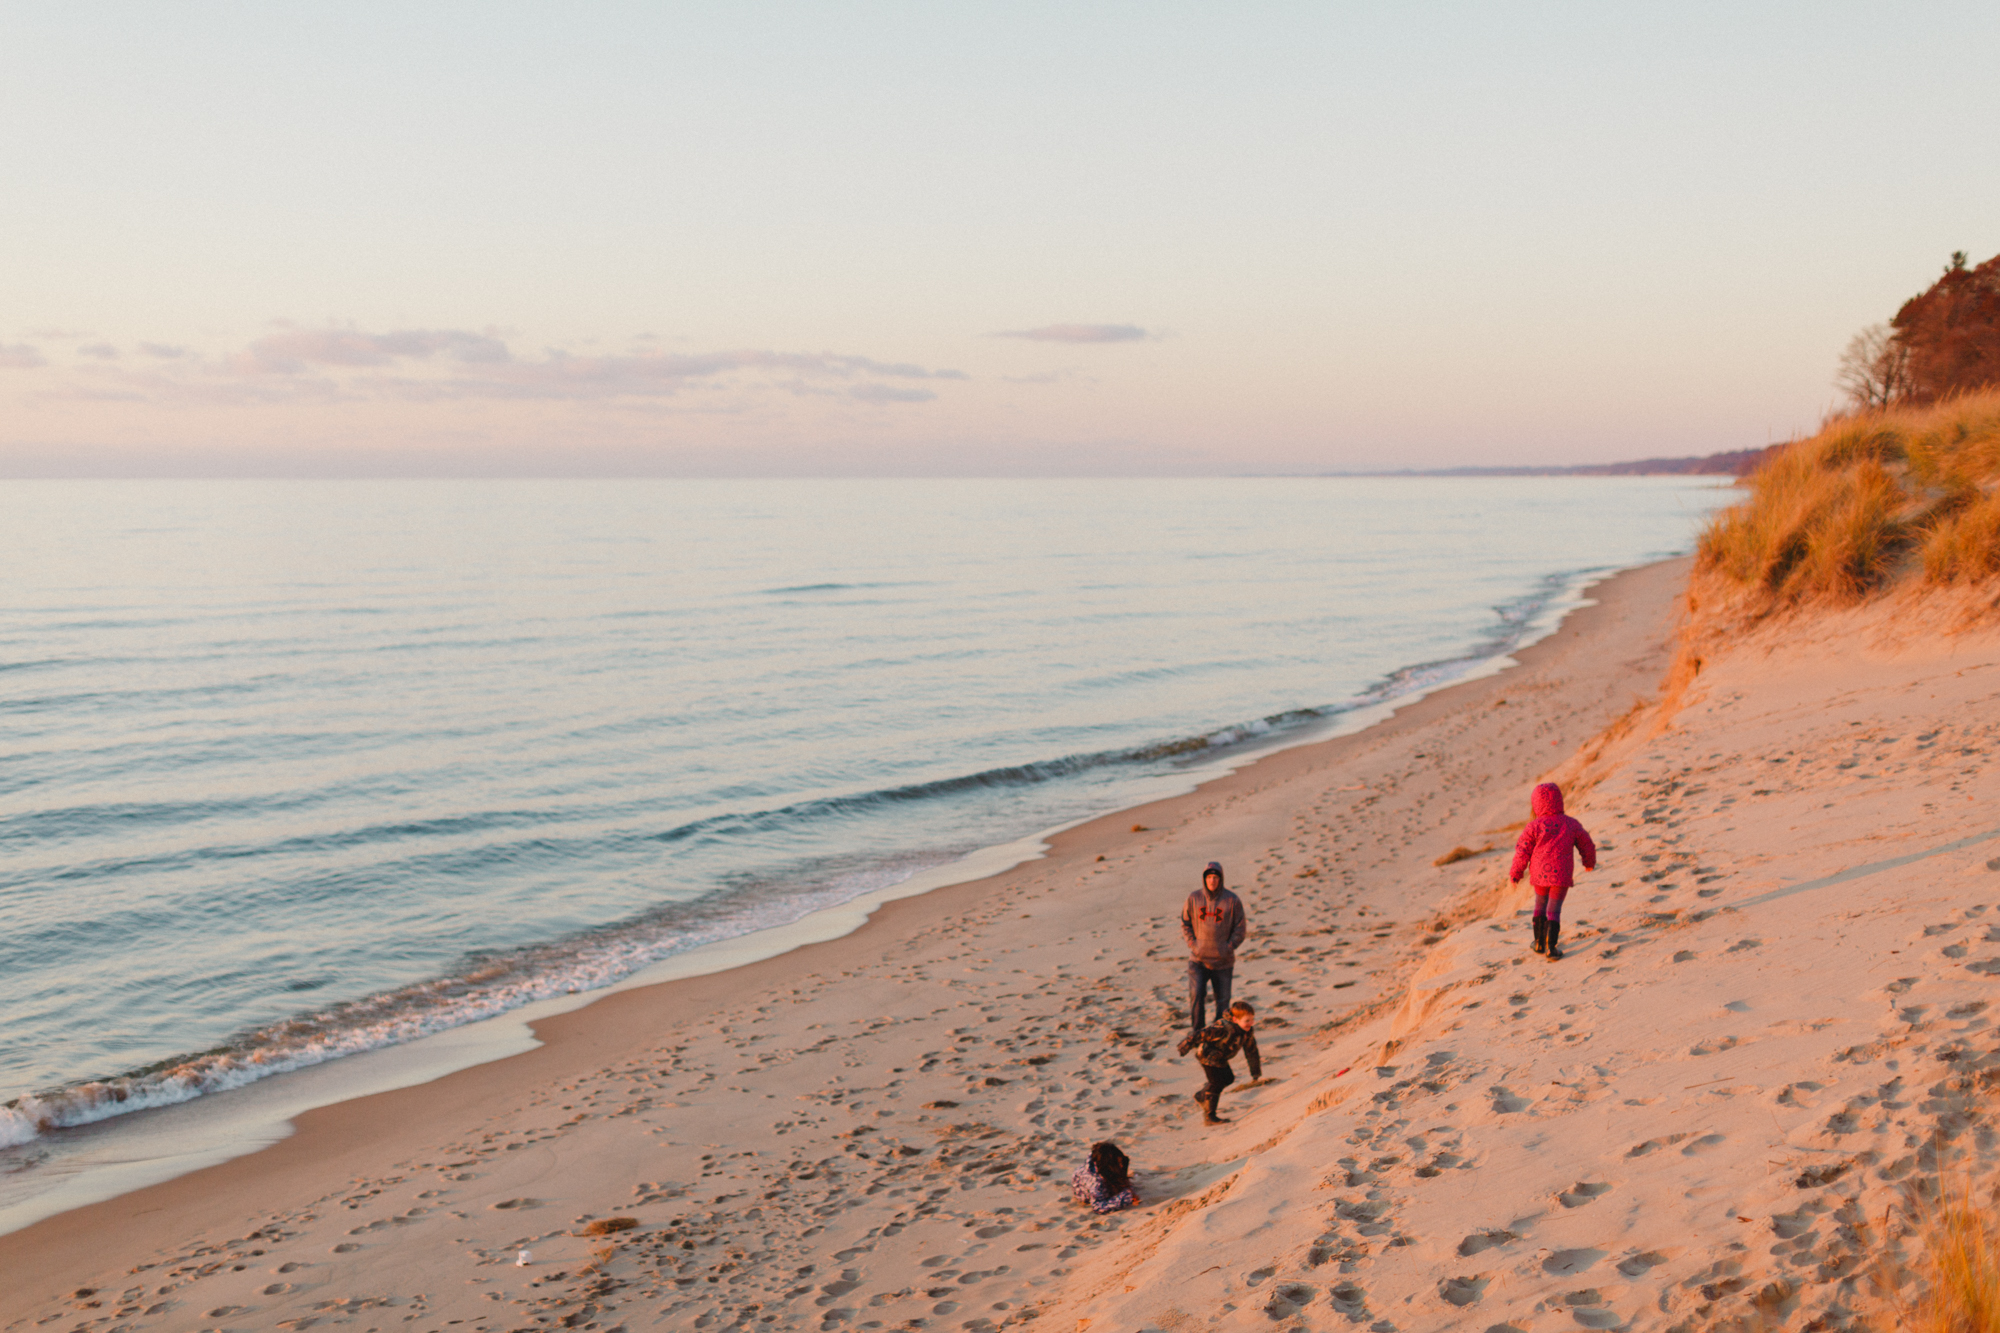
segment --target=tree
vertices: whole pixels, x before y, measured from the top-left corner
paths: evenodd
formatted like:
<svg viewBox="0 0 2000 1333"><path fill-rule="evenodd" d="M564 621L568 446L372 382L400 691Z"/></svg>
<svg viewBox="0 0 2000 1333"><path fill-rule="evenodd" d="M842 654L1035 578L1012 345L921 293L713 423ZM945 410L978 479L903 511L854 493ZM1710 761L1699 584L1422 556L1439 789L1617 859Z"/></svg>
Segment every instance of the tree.
<svg viewBox="0 0 2000 1333"><path fill-rule="evenodd" d="M1852 406L1858 410L1882 409L1897 405L1910 397L1909 350L1888 325L1878 323L1862 330L1851 339L1839 361L1834 385L1846 394Z"/></svg>
<svg viewBox="0 0 2000 1333"><path fill-rule="evenodd" d="M1893 340L1906 348L1910 401L1921 403L2000 384L2000 254L1974 268L1966 268L1966 254L1960 251L1932 287L1905 303L1892 322Z"/></svg>

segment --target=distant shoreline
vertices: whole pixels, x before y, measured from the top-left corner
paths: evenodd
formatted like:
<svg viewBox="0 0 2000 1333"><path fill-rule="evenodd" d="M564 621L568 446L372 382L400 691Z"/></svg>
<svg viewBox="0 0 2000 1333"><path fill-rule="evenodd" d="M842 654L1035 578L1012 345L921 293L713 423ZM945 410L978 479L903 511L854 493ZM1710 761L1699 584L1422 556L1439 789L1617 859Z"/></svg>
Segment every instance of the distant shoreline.
<svg viewBox="0 0 2000 1333"><path fill-rule="evenodd" d="M1784 445L1780 444L1761 448L1729 451L1702 456L1645 459L1619 463L1564 466L1463 466L1454 468L1345 471L1318 475L1346 477L1498 477L1537 476L1747 476Z"/></svg>

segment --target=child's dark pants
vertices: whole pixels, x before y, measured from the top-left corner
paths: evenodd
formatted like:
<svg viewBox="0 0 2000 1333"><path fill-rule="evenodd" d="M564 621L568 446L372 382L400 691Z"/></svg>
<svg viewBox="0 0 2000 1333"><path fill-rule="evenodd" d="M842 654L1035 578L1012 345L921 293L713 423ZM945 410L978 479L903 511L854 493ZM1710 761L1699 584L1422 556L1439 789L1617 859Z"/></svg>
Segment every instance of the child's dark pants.
<svg viewBox="0 0 2000 1333"><path fill-rule="evenodd" d="M1231 1067L1227 1065L1204 1065L1202 1067L1206 1077L1207 1106L1208 1114L1212 1116L1219 1115L1219 1102L1223 1091L1235 1081L1236 1077Z"/></svg>

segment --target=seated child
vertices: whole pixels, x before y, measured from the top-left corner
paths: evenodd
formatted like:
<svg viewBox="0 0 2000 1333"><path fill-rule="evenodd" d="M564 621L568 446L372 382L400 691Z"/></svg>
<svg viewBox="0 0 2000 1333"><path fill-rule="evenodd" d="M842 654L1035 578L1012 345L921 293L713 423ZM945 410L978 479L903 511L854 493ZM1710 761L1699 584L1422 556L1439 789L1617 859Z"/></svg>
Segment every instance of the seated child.
<svg viewBox="0 0 2000 1333"><path fill-rule="evenodd" d="M1113 1142L1101 1142L1093 1146L1088 1162L1073 1173L1071 1183L1074 1197L1100 1214L1133 1206L1139 1202L1130 1182L1129 1159Z"/></svg>

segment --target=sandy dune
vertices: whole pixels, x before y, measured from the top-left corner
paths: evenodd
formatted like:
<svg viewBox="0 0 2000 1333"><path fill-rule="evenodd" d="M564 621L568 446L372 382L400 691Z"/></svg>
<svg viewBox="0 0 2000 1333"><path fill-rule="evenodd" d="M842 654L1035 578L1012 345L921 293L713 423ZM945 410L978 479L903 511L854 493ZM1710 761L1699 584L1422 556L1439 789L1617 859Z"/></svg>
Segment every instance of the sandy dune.
<svg viewBox="0 0 2000 1333"><path fill-rule="evenodd" d="M1710 664L1661 729L1654 709L1685 561L1624 574L1512 671L1434 695L1365 733L1277 754L1195 793L1067 832L1048 857L992 879L890 904L855 935L722 975L626 992L539 1026L544 1048L417 1087L309 1113L295 1137L264 1152L0 1238L0 1328L994 1328L1033 1319L1046 1328L1700 1328L1761 1311L1771 1327L1840 1327L1887 1306L1865 1277L1907 1245L1907 1187L1944 1160L1984 1162L1989 993L2000 979L2000 818L1993 771L2000 636L1893 636L1886 610L1771 633ZM1223 860L1252 917L1236 990L1258 1005L1267 1079L1224 1097L1227 1127L1200 1127L1192 1062L1177 1057L1184 955L1173 916L1206 860ZM1563 962L1529 954L1524 891L1507 889L1504 861L1533 781L1552 772L1569 783L1604 856L1570 898ZM1132 1153L1143 1207L1099 1218L1067 1201L1066 1176L1103 1136ZM1434 867L1454 845L1496 850Z"/></svg>

